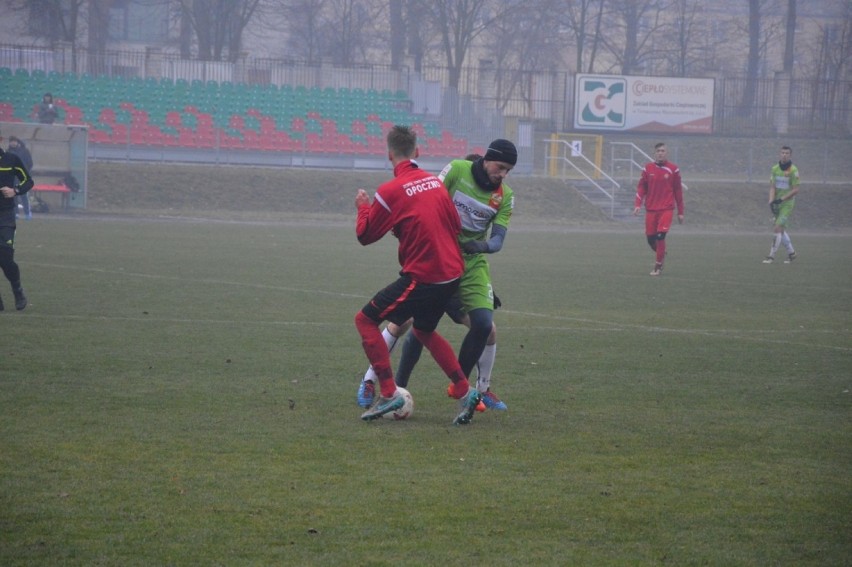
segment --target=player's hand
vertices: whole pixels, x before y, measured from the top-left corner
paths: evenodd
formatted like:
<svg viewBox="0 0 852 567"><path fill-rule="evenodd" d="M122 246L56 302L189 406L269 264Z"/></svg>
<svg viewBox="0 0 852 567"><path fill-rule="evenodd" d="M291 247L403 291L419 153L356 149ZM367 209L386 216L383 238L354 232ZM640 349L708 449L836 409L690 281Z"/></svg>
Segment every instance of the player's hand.
<svg viewBox="0 0 852 567"><path fill-rule="evenodd" d="M16 194L14 188L8 187L3 187L0 191L5 198L11 198L15 197Z"/></svg>
<svg viewBox="0 0 852 567"><path fill-rule="evenodd" d="M682 214L677 215L678 221L679 224L683 224L684 219L684 215Z"/></svg>
<svg viewBox="0 0 852 567"><path fill-rule="evenodd" d="M641 207L635 207L633 211L633 215L638 215L640 213Z"/></svg>
<svg viewBox="0 0 852 567"><path fill-rule="evenodd" d="M359 189L357 193L355 198L355 202L356 208L360 208L360 207L365 205L370 206L370 199L368 193L363 189Z"/></svg>
<svg viewBox="0 0 852 567"><path fill-rule="evenodd" d="M472 240L463 243L461 247L464 252L468 254L484 253L488 251L488 247L487 243L483 241Z"/></svg>

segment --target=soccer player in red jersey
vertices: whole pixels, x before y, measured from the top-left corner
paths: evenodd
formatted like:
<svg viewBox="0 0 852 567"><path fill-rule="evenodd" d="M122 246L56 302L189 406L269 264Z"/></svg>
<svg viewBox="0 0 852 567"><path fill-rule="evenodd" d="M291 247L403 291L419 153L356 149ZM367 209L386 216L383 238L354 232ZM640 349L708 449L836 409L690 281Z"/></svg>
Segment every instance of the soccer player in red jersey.
<svg viewBox="0 0 852 567"><path fill-rule="evenodd" d="M393 166L394 178L379 187L372 202L364 189L359 189L355 199L357 210L356 234L359 242L365 246L378 241L389 231L399 240L398 260L402 268L398 279L381 290L356 314L355 321L366 354L378 378L381 398L360 417L367 422L402 407L404 399L395 385L388 348L378 327L385 319L400 326L413 317L413 333L425 345L452 383L452 396L461 400L461 409L453 424L468 424L482 396L476 388L471 388L449 343L436 330L448 302L458 288L465 265L458 244L461 222L446 187L436 176L421 169L414 160L419 154L416 135L409 127L396 125L387 134L388 157Z"/></svg>
<svg viewBox="0 0 852 567"><path fill-rule="evenodd" d="M684 221L684 208L680 170L677 165L667 160L667 149L665 143L657 143L655 147L655 161L647 163L638 182L634 206L634 215L638 215L644 200L646 212L645 223L645 232L648 244L655 253L655 264L650 276L657 276L661 275L666 254L666 236L671 227L674 208L677 207L677 217L680 225Z"/></svg>

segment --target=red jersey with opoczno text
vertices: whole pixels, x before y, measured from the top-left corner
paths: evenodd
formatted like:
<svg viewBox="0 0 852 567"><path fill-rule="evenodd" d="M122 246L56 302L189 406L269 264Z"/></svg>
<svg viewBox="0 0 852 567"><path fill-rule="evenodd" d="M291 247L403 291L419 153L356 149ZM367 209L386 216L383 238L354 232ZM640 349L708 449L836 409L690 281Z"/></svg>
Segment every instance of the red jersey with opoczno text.
<svg viewBox="0 0 852 567"><path fill-rule="evenodd" d="M422 283L443 283L459 278L463 273L464 265L458 242L461 226L459 216L445 186L436 176L421 169L414 161L407 160L394 167L395 178L379 186L371 205L363 205L358 208L357 215L356 236L363 246L380 240L389 230L399 239L398 258L403 273Z"/></svg>
<svg viewBox="0 0 852 567"><path fill-rule="evenodd" d="M654 162L648 163L643 170L638 184L635 200L635 207L640 207L644 198L646 211L660 211L673 209L677 206L678 215L684 215L681 178L678 166L673 163L667 161L661 164Z"/></svg>

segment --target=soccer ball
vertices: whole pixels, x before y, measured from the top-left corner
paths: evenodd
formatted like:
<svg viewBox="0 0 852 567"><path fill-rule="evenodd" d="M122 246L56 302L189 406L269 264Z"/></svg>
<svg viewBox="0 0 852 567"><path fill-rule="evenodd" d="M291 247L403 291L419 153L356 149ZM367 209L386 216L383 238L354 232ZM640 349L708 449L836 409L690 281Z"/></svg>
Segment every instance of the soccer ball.
<svg viewBox="0 0 852 567"><path fill-rule="evenodd" d="M413 397L407 389L397 386L397 390L401 393L405 401L404 405L399 409L388 413L383 416L384 418L396 420L402 420L406 419L412 415L414 407Z"/></svg>

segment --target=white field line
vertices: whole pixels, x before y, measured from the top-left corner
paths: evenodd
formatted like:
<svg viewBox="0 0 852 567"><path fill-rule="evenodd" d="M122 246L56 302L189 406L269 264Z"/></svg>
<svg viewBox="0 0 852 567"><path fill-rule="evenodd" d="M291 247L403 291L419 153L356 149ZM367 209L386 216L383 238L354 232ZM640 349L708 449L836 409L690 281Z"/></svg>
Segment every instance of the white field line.
<svg viewBox="0 0 852 567"><path fill-rule="evenodd" d="M506 313L529 317L607 326L596 328L570 327L538 327L546 330L572 332L603 332L638 331L650 333L662 333L692 335L784 345L819 348L844 352L852 352L852 347L837 346L824 344L763 337L758 335L777 334L837 334L837 330L825 329L773 330L756 330L744 331L740 329L683 329L618 322L609 322L592 319L507 310L500 310ZM501 324L500 329L512 328Z"/></svg>
<svg viewBox="0 0 852 567"><path fill-rule="evenodd" d="M605 327L594 329L579 327L546 327L551 330L561 330L569 332L616 332L624 330L639 330L645 332L696 335L773 344L819 348L852 353L852 347L846 347L823 344L767 338L758 335L785 333L837 334L835 330L805 329L800 331L754 330L745 333L741 330L727 329L706 330L702 329L681 329L620 322L611 322L592 319L500 309L502 313L559 321L574 322ZM186 324L247 324L277 326L292 326L299 325L319 327L339 324L298 321L260 321L139 317L71 316L42 316L46 319L92 320L109 321L164 322ZM318 289L309 289L202 278L195 281L202 283L314 294L361 299L370 299L367 295L325 291ZM160 280L185 281L184 277L111 270L52 264L30 263L44 267L78 270ZM511 326L501 325L503 329L511 329Z"/></svg>

